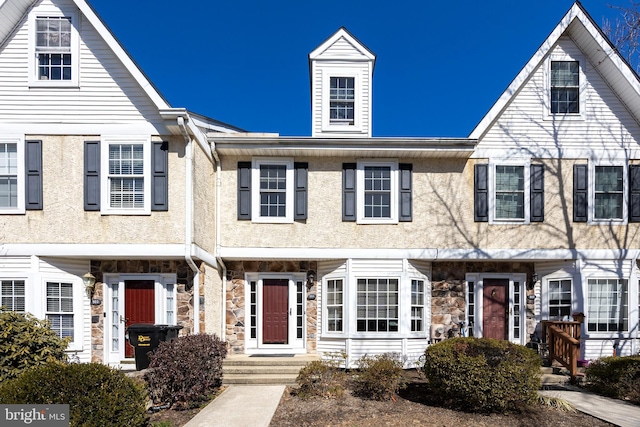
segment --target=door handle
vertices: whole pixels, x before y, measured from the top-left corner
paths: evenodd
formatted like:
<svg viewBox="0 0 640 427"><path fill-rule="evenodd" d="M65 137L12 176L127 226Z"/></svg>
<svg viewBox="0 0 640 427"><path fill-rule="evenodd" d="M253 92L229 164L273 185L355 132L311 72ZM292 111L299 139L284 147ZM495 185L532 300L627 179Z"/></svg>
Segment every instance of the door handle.
<svg viewBox="0 0 640 427"><path fill-rule="evenodd" d="M293 309L289 308L289 313L290 317L292 314L292 310Z"/></svg>
<svg viewBox="0 0 640 427"><path fill-rule="evenodd" d="M120 316L120 322L122 323L126 323L130 320L128 318L124 318L121 314Z"/></svg>

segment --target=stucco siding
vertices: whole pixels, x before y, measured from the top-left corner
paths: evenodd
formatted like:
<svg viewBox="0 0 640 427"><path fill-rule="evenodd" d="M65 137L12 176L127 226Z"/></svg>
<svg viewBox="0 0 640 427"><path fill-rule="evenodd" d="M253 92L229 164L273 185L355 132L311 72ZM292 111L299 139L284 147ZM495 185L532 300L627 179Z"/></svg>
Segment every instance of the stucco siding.
<svg viewBox="0 0 640 427"><path fill-rule="evenodd" d="M0 220L3 241L13 243L164 243L184 243L184 159L181 138L172 140L169 146L169 210L165 212L153 212L149 215L103 215L99 212L86 212L83 207L83 172L84 140L99 140L100 136L53 136L29 135L25 138L42 140L43 176L43 209L27 211L24 215L1 215Z"/></svg>
<svg viewBox="0 0 640 427"><path fill-rule="evenodd" d="M508 248L528 250L533 249L616 249L640 246L640 226L635 223L624 225L573 223L573 160L545 160L545 221L541 223L519 224L494 224L473 222L473 161L451 159L413 160L413 221L389 225L366 225L342 221L342 162L356 162L356 159L296 158L295 161L309 161L308 220L289 224L261 224L237 220L237 161L249 159L230 158L223 160L221 210L222 229L235 231L222 236L222 247L327 248L406 248L497 249Z"/></svg>
<svg viewBox="0 0 640 427"><path fill-rule="evenodd" d="M215 165L206 155L200 145L193 143L193 163L194 167L193 178L193 211L194 215L192 225L194 233L194 243L198 245L205 250L213 254L215 249L215 233L216 231L215 222L216 190Z"/></svg>

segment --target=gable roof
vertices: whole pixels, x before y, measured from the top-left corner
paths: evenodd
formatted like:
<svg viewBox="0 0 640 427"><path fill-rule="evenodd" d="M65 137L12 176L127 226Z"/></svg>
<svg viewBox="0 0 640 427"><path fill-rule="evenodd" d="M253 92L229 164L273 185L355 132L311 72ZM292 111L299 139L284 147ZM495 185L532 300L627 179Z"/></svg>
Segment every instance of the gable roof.
<svg viewBox="0 0 640 427"><path fill-rule="evenodd" d="M565 35L569 36L591 62L636 120L640 123L640 81L638 75L621 55L580 3L576 1L547 38L471 133L468 138L479 139L487 132L518 93L537 67L542 63L561 37Z"/></svg>
<svg viewBox="0 0 640 427"><path fill-rule="evenodd" d="M349 60L355 60L357 56L361 56L362 60L372 61L375 65L375 54L370 50L354 36L344 27L340 27L337 31L318 46L309 55L309 60L320 59L338 59L340 60L345 59L345 50L332 50L331 48L335 46L339 41L344 41L351 50L348 57Z"/></svg>
<svg viewBox="0 0 640 427"><path fill-rule="evenodd" d="M171 108L168 103L154 86L111 32L90 5L84 0L71 0L87 20L93 26L109 47L117 56L135 80L140 86L159 110ZM11 35L17 28L19 24L23 21L25 16L37 1L35 0L0 0L0 15L3 17L0 21L0 46L3 46Z"/></svg>

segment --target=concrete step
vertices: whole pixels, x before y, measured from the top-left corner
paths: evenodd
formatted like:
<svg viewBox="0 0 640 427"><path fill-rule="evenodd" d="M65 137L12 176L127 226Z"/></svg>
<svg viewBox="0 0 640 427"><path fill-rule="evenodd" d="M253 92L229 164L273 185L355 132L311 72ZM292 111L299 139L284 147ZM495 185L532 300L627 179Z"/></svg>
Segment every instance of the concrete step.
<svg viewBox="0 0 640 427"><path fill-rule="evenodd" d="M541 370L542 375L541 380L542 387L544 388L548 386L561 385L568 384L571 382L571 378L567 369L563 367L559 366L553 366L551 367L542 367ZM578 368L578 382L581 382L584 377L585 368Z"/></svg>
<svg viewBox="0 0 640 427"><path fill-rule="evenodd" d="M287 357L270 356L260 357L254 357L247 355L231 355L226 358L223 363L223 384L273 384L296 385L295 381L301 369L305 367L309 362L320 359L320 355L298 355Z"/></svg>

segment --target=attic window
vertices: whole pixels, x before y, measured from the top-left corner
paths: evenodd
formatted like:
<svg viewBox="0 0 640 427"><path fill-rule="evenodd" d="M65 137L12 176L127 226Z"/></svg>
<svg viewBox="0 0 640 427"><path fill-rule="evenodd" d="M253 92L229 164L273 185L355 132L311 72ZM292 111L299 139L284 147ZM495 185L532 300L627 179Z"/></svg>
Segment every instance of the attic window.
<svg viewBox="0 0 640 427"><path fill-rule="evenodd" d="M551 61L551 114L576 114L580 113L579 104L579 61Z"/></svg>
<svg viewBox="0 0 640 427"><path fill-rule="evenodd" d="M71 59L71 18L67 17L38 17L36 20L36 52L38 60L38 80L71 80L72 76Z"/></svg>
<svg viewBox="0 0 640 427"><path fill-rule="evenodd" d="M354 77L330 77L330 122L333 124L341 124L354 125L354 110L355 96Z"/></svg>

